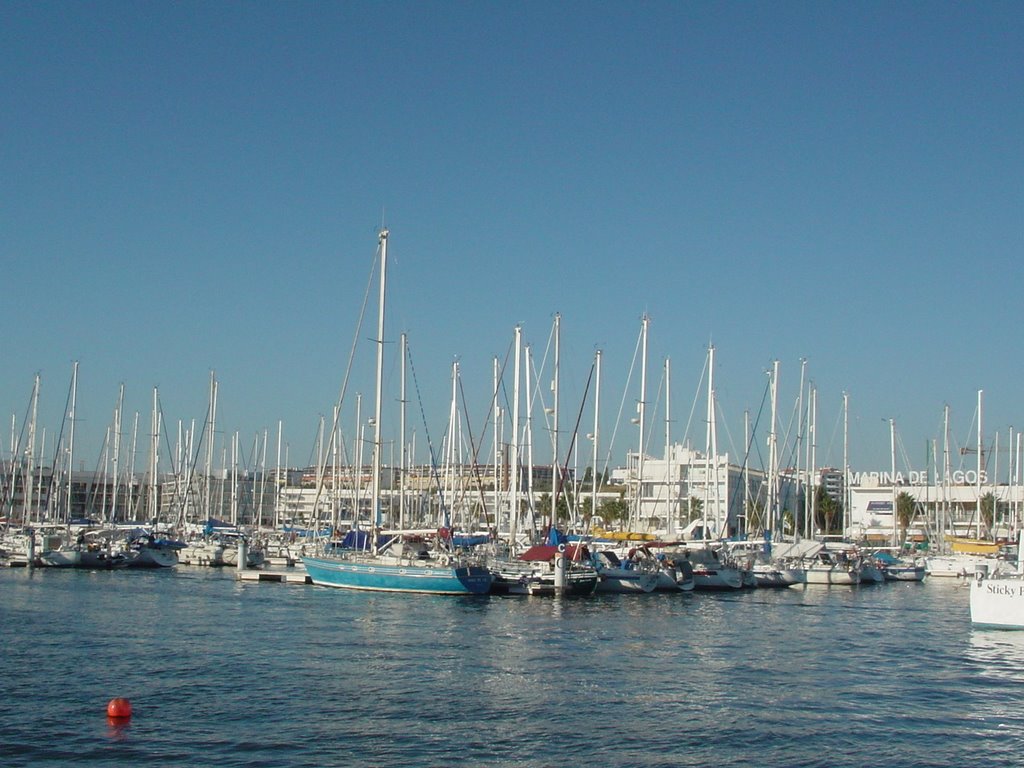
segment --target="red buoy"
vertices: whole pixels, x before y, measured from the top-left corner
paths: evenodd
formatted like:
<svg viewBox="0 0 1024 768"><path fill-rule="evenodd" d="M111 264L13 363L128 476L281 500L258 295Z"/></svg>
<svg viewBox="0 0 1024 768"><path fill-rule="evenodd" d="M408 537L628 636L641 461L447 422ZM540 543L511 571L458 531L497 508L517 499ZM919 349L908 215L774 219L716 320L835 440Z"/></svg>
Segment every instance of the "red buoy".
<svg viewBox="0 0 1024 768"><path fill-rule="evenodd" d="M121 720L130 718L132 713L132 709L130 701L126 698L117 697L111 700L107 706L107 717Z"/></svg>

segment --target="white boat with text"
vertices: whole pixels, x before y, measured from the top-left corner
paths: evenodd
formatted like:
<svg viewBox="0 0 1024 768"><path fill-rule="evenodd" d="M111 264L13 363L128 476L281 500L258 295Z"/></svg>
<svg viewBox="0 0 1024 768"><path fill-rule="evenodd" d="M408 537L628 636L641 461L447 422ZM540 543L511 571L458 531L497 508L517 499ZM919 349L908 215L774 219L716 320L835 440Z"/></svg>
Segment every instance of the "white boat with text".
<svg viewBox="0 0 1024 768"><path fill-rule="evenodd" d="M970 612L972 625L1005 629L1024 629L1024 562L1021 558L1021 549L1019 545L1016 569L1009 572L994 572L985 564L979 564L971 582L970 603ZM1019 539L1020 544L1024 544L1024 530Z"/></svg>

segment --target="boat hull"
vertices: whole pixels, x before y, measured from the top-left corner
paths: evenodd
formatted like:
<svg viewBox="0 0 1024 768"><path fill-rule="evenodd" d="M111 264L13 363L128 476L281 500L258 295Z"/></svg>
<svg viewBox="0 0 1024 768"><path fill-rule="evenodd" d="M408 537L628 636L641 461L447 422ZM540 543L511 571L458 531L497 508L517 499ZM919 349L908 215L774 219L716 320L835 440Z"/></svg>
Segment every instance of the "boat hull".
<svg viewBox="0 0 1024 768"><path fill-rule="evenodd" d="M110 570L124 568L128 566L128 557L121 552L91 551L81 551L79 565L76 567L95 570Z"/></svg>
<svg viewBox="0 0 1024 768"><path fill-rule="evenodd" d="M707 591L741 589L743 585L743 578L741 573L738 569L725 567L710 568L695 564L693 573L695 589L699 591Z"/></svg>
<svg viewBox="0 0 1024 768"><path fill-rule="evenodd" d="M222 545L212 542L197 541L190 543L179 552L179 563L186 565L213 566L221 566L225 565L224 555L225 549Z"/></svg>
<svg viewBox="0 0 1024 768"><path fill-rule="evenodd" d="M916 566L909 565L905 566L888 566L884 571L884 576L887 581L923 581L926 574L926 570L924 566Z"/></svg>
<svg viewBox="0 0 1024 768"><path fill-rule="evenodd" d="M1024 629L1024 578L1018 577L1013 578L999 577L990 578L978 577L971 582L970 607L971 622L975 625L1007 629Z"/></svg>
<svg viewBox="0 0 1024 768"><path fill-rule="evenodd" d="M839 566L815 565L806 568L805 573L804 583L822 585L855 585L860 583L860 573L856 570L850 570Z"/></svg>
<svg viewBox="0 0 1024 768"><path fill-rule="evenodd" d="M443 595L486 594L490 589L494 577L488 569L478 566L431 566L396 564L340 558L302 557L307 572L314 584L324 586L355 590L423 593Z"/></svg>
<svg viewBox="0 0 1024 768"><path fill-rule="evenodd" d="M761 588L785 588L804 582L802 571L796 569L766 565L753 565L752 572L757 585Z"/></svg>
<svg viewBox="0 0 1024 768"><path fill-rule="evenodd" d="M42 552L39 557L39 564L45 567L68 568L74 568L81 567L81 551L72 549L67 550L60 549L56 550L50 550Z"/></svg>
<svg viewBox="0 0 1024 768"><path fill-rule="evenodd" d="M663 566L659 573L659 577L655 589L658 591L669 591L673 592L684 591L693 591L695 584L692 571L683 571L675 567Z"/></svg>
<svg viewBox="0 0 1024 768"><path fill-rule="evenodd" d="M518 572L511 569L495 571L490 591L495 594L528 595L553 595L559 592L555 585L555 574L547 572ZM586 596L594 593L599 580L597 571L575 571L571 570L566 573L565 587L560 592L571 596Z"/></svg>
<svg viewBox="0 0 1024 768"><path fill-rule="evenodd" d="M136 568L164 568L176 566L179 562L177 550L171 547L155 546L142 546L132 551L127 567Z"/></svg>
<svg viewBox="0 0 1024 768"><path fill-rule="evenodd" d="M606 568L599 571L600 580L597 585L597 592L606 593L651 593L656 587L659 580L659 572L654 572L616 568Z"/></svg>
<svg viewBox="0 0 1024 768"><path fill-rule="evenodd" d="M981 539L955 536L947 536L946 540L952 552L961 554L994 556L998 554L1000 547L998 543Z"/></svg>
<svg viewBox="0 0 1024 768"><path fill-rule="evenodd" d="M932 577L963 578L972 576L980 566L988 570L998 568L999 562L991 558L975 555L958 554L960 555L938 555L926 558L925 565L927 574Z"/></svg>
<svg viewBox="0 0 1024 768"><path fill-rule="evenodd" d="M883 583L886 579L884 573L881 568L868 564L861 565L860 580L861 584Z"/></svg>

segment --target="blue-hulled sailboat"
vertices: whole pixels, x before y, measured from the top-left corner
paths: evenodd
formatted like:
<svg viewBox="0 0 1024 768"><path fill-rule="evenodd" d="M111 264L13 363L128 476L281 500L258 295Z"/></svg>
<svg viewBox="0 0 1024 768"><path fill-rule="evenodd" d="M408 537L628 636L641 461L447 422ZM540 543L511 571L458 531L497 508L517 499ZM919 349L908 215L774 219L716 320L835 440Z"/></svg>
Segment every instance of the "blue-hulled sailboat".
<svg viewBox="0 0 1024 768"><path fill-rule="evenodd" d="M422 537L410 536L408 532L397 532L382 544L377 534L371 537L369 549L343 549L337 553L302 558L311 581L317 585L357 590L427 593L442 595L483 594L489 592L493 576L487 568L462 559L452 552L431 552ZM383 228L379 234L380 268L376 366L376 395L373 427L371 516L377 520L380 496L382 402L384 330L388 230ZM439 541L441 546L449 542Z"/></svg>
<svg viewBox="0 0 1024 768"><path fill-rule="evenodd" d="M429 593L443 595L482 594L489 592L493 576L487 568L463 559L455 554L433 551L429 548L427 539L418 531L384 533L387 542L377 550L342 549L333 554L303 558L307 572L314 584L359 590Z"/></svg>

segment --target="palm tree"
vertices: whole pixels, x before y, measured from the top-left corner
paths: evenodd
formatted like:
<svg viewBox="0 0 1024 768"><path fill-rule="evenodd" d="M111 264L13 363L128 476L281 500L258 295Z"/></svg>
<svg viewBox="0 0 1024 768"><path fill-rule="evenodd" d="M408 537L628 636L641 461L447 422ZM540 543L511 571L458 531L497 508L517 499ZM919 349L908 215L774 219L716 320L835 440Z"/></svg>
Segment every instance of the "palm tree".
<svg viewBox="0 0 1024 768"><path fill-rule="evenodd" d="M896 498L896 514L899 526L901 530L901 541L906 539L906 533L915 515L916 502L913 496L905 491L901 491Z"/></svg>
<svg viewBox="0 0 1024 768"><path fill-rule="evenodd" d="M980 512L982 520L989 532L993 532L995 520L996 500L994 494L990 492L983 495L980 500Z"/></svg>
<svg viewBox="0 0 1024 768"><path fill-rule="evenodd" d="M703 501L695 496L691 496L685 504L685 511L687 515L687 522L691 522L701 517L703 512Z"/></svg>
<svg viewBox="0 0 1024 768"><path fill-rule="evenodd" d="M621 528L629 516L629 504L621 497L617 499L607 499L600 504L599 513L607 526L610 523L615 523Z"/></svg>
<svg viewBox="0 0 1024 768"><path fill-rule="evenodd" d="M559 494L556 506L556 514L554 518L555 524L569 520L569 505L565 494ZM545 520L550 519L550 514L552 506L550 493L545 493L537 500L537 512L540 517Z"/></svg>
<svg viewBox="0 0 1024 768"><path fill-rule="evenodd" d="M816 491L816 497L815 504L817 515L815 522L815 526L819 528L823 533L828 534L832 533L840 507L834 498L827 493L826 489L823 485L819 485Z"/></svg>

